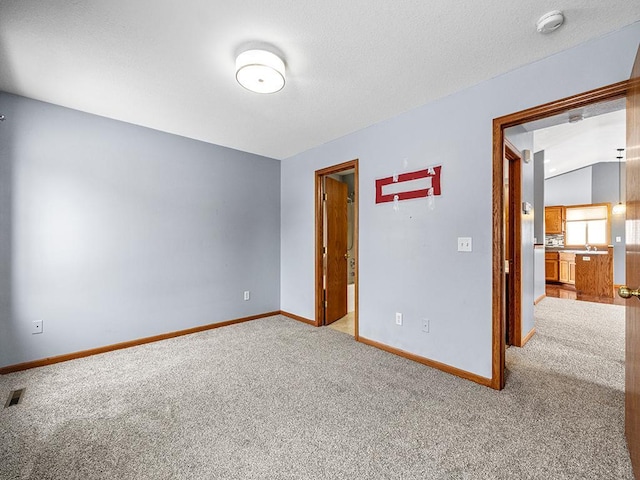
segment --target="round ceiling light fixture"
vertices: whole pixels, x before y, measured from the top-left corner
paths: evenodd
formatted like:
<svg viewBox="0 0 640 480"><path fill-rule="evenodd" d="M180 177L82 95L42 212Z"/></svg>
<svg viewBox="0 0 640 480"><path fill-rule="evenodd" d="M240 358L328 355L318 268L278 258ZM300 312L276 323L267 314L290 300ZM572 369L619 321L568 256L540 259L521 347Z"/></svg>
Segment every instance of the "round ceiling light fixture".
<svg viewBox="0 0 640 480"><path fill-rule="evenodd" d="M564 24L564 16L562 12L558 10L554 10L556 11L551 11L541 16L536 25L538 32L544 34L549 33L554 31Z"/></svg>
<svg viewBox="0 0 640 480"><path fill-rule="evenodd" d="M275 54L265 50L248 50L238 55L236 62L236 79L240 85L249 90L256 93L274 93L279 91L285 86L285 66L283 60Z"/></svg>

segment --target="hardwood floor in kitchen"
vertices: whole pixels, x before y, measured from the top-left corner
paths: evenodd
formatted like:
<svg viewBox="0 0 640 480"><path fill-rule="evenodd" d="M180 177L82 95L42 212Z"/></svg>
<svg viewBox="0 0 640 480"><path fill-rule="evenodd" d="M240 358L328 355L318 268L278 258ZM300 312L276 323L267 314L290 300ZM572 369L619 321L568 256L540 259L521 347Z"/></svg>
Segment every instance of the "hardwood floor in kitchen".
<svg viewBox="0 0 640 480"><path fill-rule="evenodd" d="M550 297L570 299L590 302L610 304L621 305L625 305L625 300L619 297L617 293L617 288L614 288L613 297L606 297L586 295L578 293L574 286L563 284L548 284L546 286L546 296Z"/></svg>

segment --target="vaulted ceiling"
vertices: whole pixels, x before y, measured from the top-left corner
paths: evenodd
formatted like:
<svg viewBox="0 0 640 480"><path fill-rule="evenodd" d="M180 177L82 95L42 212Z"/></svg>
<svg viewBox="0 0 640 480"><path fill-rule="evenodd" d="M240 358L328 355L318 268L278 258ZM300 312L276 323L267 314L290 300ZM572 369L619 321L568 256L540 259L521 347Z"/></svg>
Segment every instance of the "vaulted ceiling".
<svg viewBox="0 0 640 480"><path fill-rule="evenodd" d="M0 0L0 90L200 140L279 159L283 159L428 102L640 20L638 0L590 0L536 1L364 0L303 2L294 0L161 0L50 0L44 1ZM283 55L287 68L287 83L282 91L268 95L253 94L235 82L235 56L244 49L262 45ZM534 23L543 13L562 8L566 17L565 26L549 35L538 35Z"/></svg>

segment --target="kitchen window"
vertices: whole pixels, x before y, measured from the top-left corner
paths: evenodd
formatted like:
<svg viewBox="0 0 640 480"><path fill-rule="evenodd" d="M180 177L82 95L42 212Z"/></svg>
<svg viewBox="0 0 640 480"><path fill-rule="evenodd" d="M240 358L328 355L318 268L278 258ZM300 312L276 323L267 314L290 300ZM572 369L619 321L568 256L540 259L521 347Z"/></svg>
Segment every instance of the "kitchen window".
<svg viewBox="0 0 640 480"><path fill-rule="evenodd" d="M584 246L586 245L606 247L609 243L609 204L599 204L595 205L590 205L566 207L565 219L566 219L565 245L572 246Z"/></svg>

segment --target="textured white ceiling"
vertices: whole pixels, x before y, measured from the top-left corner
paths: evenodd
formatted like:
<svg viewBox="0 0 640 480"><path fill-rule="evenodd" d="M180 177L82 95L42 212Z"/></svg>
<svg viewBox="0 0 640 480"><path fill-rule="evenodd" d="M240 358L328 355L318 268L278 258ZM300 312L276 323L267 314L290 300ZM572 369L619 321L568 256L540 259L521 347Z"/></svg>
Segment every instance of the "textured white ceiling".
<svg viewBox="0 0 640 480"><path fill-rule="evenodd" d="M563 123L534 131L534 151L545 150L545 179L601 162L617 162L618 148L626 148L626 111L622 104L623 109L586 118L582 121L575 123ZM622 151L623 161L626 156Z"/></svg>
<svg viewBox="0 0 640 480"><path fill-rule="evenodd" d="M425 103L640 20L638 0L565 0L559 1L447 0L320 0L313 2L290 0L180 0L50 0L44 1L0 0L0 90L229 147L281 159L329 141ZM234 81L234 59L238 52L261 41L283 53L288 69L287 86L275 95L258 95L246 91ZM537 35L534 24L541 14L559 8L566 13L566 25L549 36Z"/></svg>

